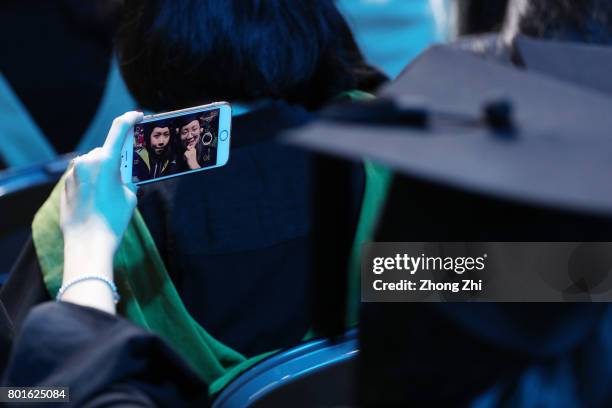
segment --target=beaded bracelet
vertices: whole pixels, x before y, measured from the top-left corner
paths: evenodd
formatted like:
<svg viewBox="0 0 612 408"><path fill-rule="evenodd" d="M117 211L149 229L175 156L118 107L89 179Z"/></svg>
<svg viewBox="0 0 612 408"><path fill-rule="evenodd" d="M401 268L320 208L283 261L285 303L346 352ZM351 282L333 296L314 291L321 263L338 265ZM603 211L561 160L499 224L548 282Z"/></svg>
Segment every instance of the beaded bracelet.
<svg viewBox="0 0 612 408"><path fill-rule="evenodd" d="M103 276L97 275L83 275L73 279L62 285L58 292L56 297L56 301L61 301L61 297L68 288L80 282L93 279L95 280L99 280L106 283L110 288L112 292L113 298L114 303L117 304L119 302L120 298L116 285L113 281Z"/></svg>

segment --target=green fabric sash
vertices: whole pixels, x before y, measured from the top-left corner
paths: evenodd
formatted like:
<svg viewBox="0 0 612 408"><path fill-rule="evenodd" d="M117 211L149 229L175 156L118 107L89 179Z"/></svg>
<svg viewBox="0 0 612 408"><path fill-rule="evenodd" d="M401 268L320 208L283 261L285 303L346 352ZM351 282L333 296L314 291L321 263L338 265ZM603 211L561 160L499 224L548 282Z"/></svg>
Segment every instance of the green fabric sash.
<svg viewBox="0 0 612 408"><path fill-rule="evenodd" d="M359 311L361 300L361 280L360 261L363 244L373 240L374 229L386 198L393 174L387 167L368 161L364 162L366 182L360 215L349 261L347 310L346 317L347 327L352 327L357 325L359 321ZM376 98L371 94L357 90L353 90L343 95L355 101L364 100L370 100Z"/></svg>
<svg viewBox="0 0 612 408"><path fill-rule="evenodd" d="M346 320L348 327L356 326L359 321L359 311L361 300L361 259L362 245L373 240L374 229L384 204L392 178L392 172L386 167L374 163L370 161L364 162L366 179L364 195L358 225L356 231L350 259L349 261L347 309Z"/></svg>
<svg viewBox="0 0 612 408"><path fill-rule="evenodd" d="M210 393L215 394L242 372L275 352L271 351L257 356L247 357L216 340L202 327L189 314L170 278L148 229L140 214L136 211L123 238L114 260L115 280L122 297L118 307L118 313L134 323L160 336L178 353L182 356L209 386ZM60 193L64 184L63 178L55 187L50 196L37 213L32 224L34 244L49 295L54 299L61 285L63 272L63 238L59 223L59 211ZM359 256L362 244L370 239L376 217L385 197L390 178L390 171L366 162L366 188L351 261L350 269L348 322L350 326L357 324L360 299L359 290ZM314 337L314 333L310 332L305 335L305 340Z"/></svg>

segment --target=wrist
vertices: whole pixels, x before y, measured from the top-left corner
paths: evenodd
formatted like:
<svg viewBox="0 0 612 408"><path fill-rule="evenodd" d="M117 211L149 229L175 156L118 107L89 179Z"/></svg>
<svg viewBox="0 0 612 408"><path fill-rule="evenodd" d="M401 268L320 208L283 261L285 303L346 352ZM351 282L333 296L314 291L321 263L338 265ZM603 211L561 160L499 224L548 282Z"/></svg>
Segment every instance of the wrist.
<svg viewBox="0 0 612 408"><path fill-rule="evenodd" d="M64 283L62 293L58 293L57 299L63 302L67 302L98 309L111 314L116 314L117 295L116 288L112 282L112 286L102 280L92 279L86 279L80 280L77 278L70 284L67 282ZM70 286L65 287L68 283ZM88 275L82 275L83 277Z"/></svg>
<svg viewBox="0 0 612 408"><path fill-rule="evenodd" d="M91 275L101 276L113 281L113 261L115 249L107 240L86 239L69 234L65 234L64 249L64 258L63 285L82 276ZM66 290L62 296L62 301L68 302L99 309L112 314L116 312L112 291L107 283L97 280L86 280L73 285Z"/></svg>
<svg viewBox="0 0 612 408"><path fill-rule="evenodd" d="M82 239L77 239L74 237L66 237L64 244L64 271L63 280L65 282L78 276L87 274L104 276L112 280L113 278L113 261L115 252L115 248L106 241L102 241Z"/></svg>

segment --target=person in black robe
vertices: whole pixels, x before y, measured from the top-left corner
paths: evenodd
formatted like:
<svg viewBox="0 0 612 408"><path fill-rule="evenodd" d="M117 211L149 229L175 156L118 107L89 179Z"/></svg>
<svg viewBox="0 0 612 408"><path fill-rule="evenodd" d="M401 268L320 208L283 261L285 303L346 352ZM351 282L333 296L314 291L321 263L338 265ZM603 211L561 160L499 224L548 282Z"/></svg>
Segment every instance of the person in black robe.
<svg viewBox="0 0 612 408"><path fill-rule="evenodd" d="M194 318L218 340L248 356L298 344L310 327L308 294L311 236L310 176L312 155L276 142L282 131L306 124L315 110L347 91L359 88L370 91L385 81L385 77L365 63L344 20L330 0L300 8L283 1L266 2L262 9L268 16L248 14L249 7L234 8L223 5L222 17L213 13L219 6L217 2L192 2L201 17L200 23L177 33L176 26L164 18L178 14L176 1L162 1L153 8L142 0L126 3L125 26L118 41L120 63L126 83L143 107L161 112L220 100L237 101L246 113L233 117L230 160L225 167L155 184L141 188L139 206L183 301ZM24 251L0 295L16 334L31 306L48 298L32 243ZM363 186L363 174L360 166L355 166L354 218L356 222ZM224 31L225 26L244 27L244 19L252 21L254 31L267 34L252 44L252 31ZM175 50L173 41L180 41L191 54L169 57ZM303 35L291 37L286 34L296 30L296 22L302 25ZM150 26L160 30L156 37L147 36ZM235 63L242 60L250 62L246 67ZM158 64L167 57L170 65ZM279 43L278 38L292 39Z"/></svg>
<svg viewBox="0 0 612 408"><path fill-rule="evenodd" d="M440 406L488 406L475 404L478 398L497 391L504 406L563 406L554 400L563 394L582 399L563 401L570 406L608 407L611 402L609 376L612 366L610 342L612 309L606 303L473 303L368 304L360 323L368 330L361 336L364 380L371 388L364 388L363 406L376 406L375 402L392 405L403 398L417 405ZM577 242L610 240L592 232L597 230L584 223L575 224L548 211L521 212L510 204L483 206L481 211L473 210L480 202L460 190L454 191L412 179L404 200L394 201L391 195L376 238L384 242L419 241L430 242L477 241L493 242L536 241L560 241ZM612 45L612 3L588 0L580 2L568 0L510 0L507 18L501 33L462 38L447 47L466 50L493 62L520 69L522 56L515 48L515 39L521 34L545 40L576 41L593 44ZM403 229L404 224L396 221L406 214L411 214L410 228ZM549 395L549 405L536 405L543 395ZM387 336L380 335L384 327ZM392 334L393 342L386 341Z"/></svg>
<svg viewBox="0 0 612 408"><path fill-rule="evenodd" d="M196 406L208 407L208 389L186 362L165 344L160 338L147 332L124 319L93 308L64 302L46 302L34 308L29 314L15 343L14 349L1 385L8 387L32 387L41 386L68 387L70 404L58 404L79 407L135 406L142 407Z"/></svg>
<svg viewBox="0 0 612 408"><path fill-rule="evenodd" d="M231 137L230 160L224 167L196 173L142 188L139 207L183 301L191 315L216 339L247 356L298 344L310 328L310 305L308 293L313 240L312 225L312 172L313 155L277 142L280 133L307 123L319 109L351 89L373 90L384 81L384 77L365 63L345 21L332 1L322 0L310 4L273 0L254 8L229 2L221 6L212 1L190 1L199 24L185 27L179 33L168 17L184 9L175 2L165 1L154 7L142 1L126 3L125 26L119 30L118 46L124 78L133 95L147 109L162 111L224 100L234 104ZM353 221L357 223L364 181L362 166L354 166ZM170 66L154 64L161 57L171 54L179 43L186 52L172 58ZM156 36L151 38L146 35L150 27L156 27Z"/></svg>

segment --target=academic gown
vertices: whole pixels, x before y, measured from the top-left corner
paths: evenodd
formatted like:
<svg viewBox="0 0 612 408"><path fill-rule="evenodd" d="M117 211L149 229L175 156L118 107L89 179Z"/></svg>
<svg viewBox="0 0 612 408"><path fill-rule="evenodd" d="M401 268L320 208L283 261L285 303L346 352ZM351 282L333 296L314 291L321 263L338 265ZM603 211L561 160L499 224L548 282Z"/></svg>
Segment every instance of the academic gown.
<svg viewBox="0 0 612 408"><path fill-rule="evenodd" d="M2 381L2 386L19 387L52 386L69 388L70 404L57 403L60 406L90 407L125 406L152 407L208 406L208 388L183 360L160 339L122 318L91 308L63 302L48 302L35 307L24 322L21 332L15 342L11 359Z"/></svg>

